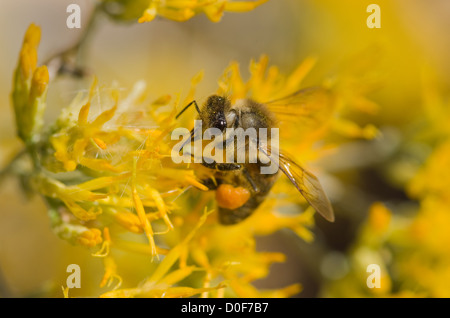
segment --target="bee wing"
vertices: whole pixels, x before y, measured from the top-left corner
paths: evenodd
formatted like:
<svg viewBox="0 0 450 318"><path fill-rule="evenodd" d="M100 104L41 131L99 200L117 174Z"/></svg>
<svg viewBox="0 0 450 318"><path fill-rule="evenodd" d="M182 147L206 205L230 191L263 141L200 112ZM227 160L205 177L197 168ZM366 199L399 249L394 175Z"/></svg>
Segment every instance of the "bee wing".
<svg viewBox="0 0 450 318"><path fill-rule="evenodd" d="M313 125L316 127L326 122L326 121L330 116L335 105L335 100L334 96L330 90L323 87L320 86L316 87L311 87L302 89L282 98L270 101L265 103L269 110L275 114L278 120L282 122L301 123L306 126Z"/></svg>
<svg viewBox="0 0 450 318"><path fill-rule="evenodd" d="M283 153L279 152L278 156L275 155L270 151L268 146L260 144L258 147L261 152L278 165L280 170L288 177L302 195L313 208L327 220L334 223L335 218L332 206L317 177L303 168Z"/></svg>

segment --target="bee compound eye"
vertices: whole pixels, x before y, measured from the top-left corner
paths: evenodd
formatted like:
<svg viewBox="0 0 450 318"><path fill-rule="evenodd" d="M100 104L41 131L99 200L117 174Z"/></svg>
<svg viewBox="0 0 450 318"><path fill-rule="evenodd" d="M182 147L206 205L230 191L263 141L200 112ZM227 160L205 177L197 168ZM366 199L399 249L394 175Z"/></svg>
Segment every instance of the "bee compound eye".
<svg viewBox="0 0 450 318"><path fill-rule="evenodd" d="M223 130L227 127L227 123L225 119L221 118L216 121L216 125L215 125L218 129Z"/></svg>

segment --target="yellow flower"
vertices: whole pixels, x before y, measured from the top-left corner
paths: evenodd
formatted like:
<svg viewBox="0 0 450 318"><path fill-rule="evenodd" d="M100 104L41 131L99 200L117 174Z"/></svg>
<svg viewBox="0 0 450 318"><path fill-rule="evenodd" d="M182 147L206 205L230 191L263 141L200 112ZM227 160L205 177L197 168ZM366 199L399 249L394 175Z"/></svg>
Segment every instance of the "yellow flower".
<svg viewBox="0 0 450 318"><path fill-rule="evenodd" d="M386 231L390 223L391 217L391 211L390 211L381 203L374 203L371 207L371 208L369 212L369 221L368 219L369 224L373 229L373 230L377 232L382 233Z"/></svg>
<svg viewBox="0 0 450 318"><path fill-rule="evenodd" d="M216 0L212 1L208 0L180 1L176 0L158 1L150 0L149 6L138 20L139 23L148 22L152 21L157 15L176 21L185 21L202 12L213 22L217 22L220 21L224 11L237 12L244 12L252 10L258 6L268 1L269 0L245 1L229 1L231 0L220 1Z"/></svg>
<svg viewBox="0 0 450 318"><path fill-rule="evenodd" d="M101 231L99 229L93 228L87 230L83 232L78 236L78 240L79 244L89 247L93 247L101 243L102 243Z"/></svg>
<svg viewBox="0 0 450 318"><path fill-rule="evenodd" d="M115 19L122 20L134 20L138 18L139 23L149 22L153 20L158 16L175 21L185 21L190 19L196 15L203 13L213 22L218 22L222 17L224 12L244 12L251 11L269 0L242 1L228 0L135 0L103 0L102 7L105 12Z"/></svg>
<svg viewBox="0 0 450 318"><path fill-rule="evenodd" d="M46 93L49 80L49 74L46 66L37 67L37 50L40 39L40 29L36 25L31 24L25 35L20 54L19 62L15 71L13 83L12 100L16 118L16 125L19 137L26 143L29 144L38 140L40 131L43 125L43 115L45 108Z"/></svg>

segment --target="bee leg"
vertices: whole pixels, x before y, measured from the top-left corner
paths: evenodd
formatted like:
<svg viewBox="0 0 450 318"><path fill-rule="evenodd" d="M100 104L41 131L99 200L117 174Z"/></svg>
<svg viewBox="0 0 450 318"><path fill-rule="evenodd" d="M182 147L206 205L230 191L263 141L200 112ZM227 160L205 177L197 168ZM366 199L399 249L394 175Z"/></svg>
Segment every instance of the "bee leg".
<svg viewBox="0 0 450 318"><path fill-rule="evenodd" d="M201 183L209 189L207 190L215 190L219 187L222 182L219 180L218 179L214 180L211 178L207 178L209 179L205 179L201 180Z"/></svg>
<svg viewBox="0 0 450 318"><path fill-rule="evenodd" d="M249 182L255 192L259 192L259 188L258 188L247 170L247 169L244 168L242 171L244 175Z"/></svg>

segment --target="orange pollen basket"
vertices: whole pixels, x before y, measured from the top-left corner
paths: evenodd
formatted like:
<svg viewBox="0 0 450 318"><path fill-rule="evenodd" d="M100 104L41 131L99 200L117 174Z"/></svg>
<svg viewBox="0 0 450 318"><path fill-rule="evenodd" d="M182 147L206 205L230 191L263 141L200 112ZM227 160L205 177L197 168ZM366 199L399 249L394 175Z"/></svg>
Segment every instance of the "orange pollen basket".
<svg viewBox="0 0 450 318"><path fill-rule="evenodd" d="M240 207L248 201L250 197L250 192L246 189L242 187L236 187L236 188L231 185L227 184L222 184L217 188L216 195L216 200L219 206L220 207L232 210Z"/></svg>

